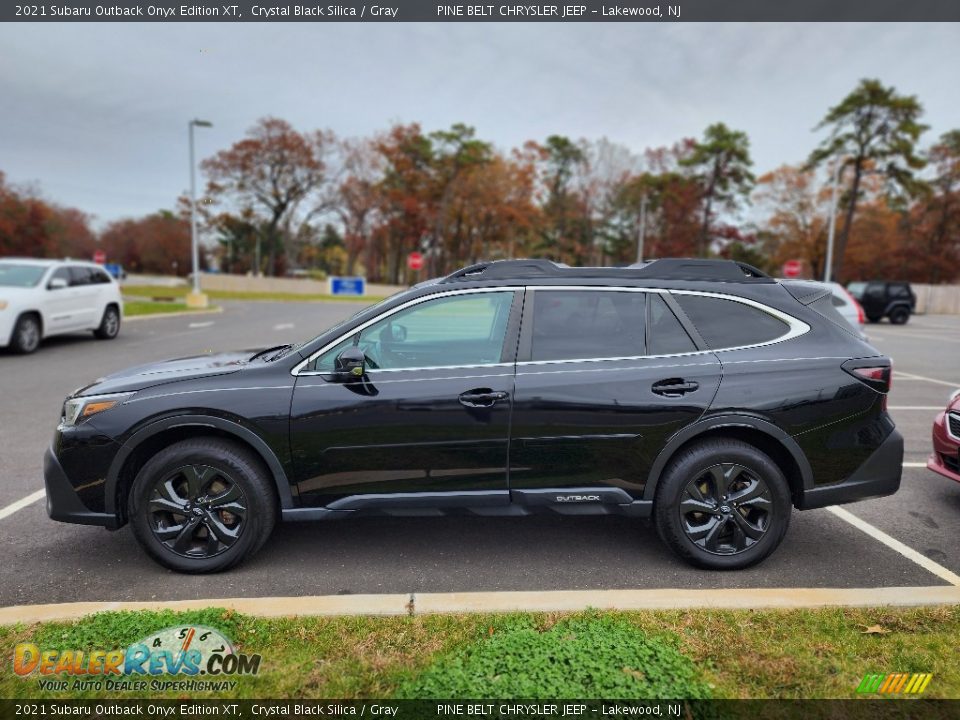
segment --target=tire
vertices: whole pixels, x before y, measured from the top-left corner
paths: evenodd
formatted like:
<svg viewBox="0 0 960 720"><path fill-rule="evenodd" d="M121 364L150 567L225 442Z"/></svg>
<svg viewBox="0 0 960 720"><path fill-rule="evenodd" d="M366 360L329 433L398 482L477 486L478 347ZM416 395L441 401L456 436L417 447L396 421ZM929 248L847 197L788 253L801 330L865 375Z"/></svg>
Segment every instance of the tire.
<svg viewBox="0 0 960 720"><path fill-rule="evenodd" d="M121 321L118 309L113 305L108 305L103 314L100 325L94 332L94 336L99 339L106 339L104 340L114 339L119 333Z"/></svg>
<svg viewBox="0 0 960 720"><path fill-rule="evenodd" d="M740 569L756 564L771 554L780 544L788 528L792 506L789 486L779 467L764 453L752 445L733 439L709 439L685 449L672 460L662 476L657 488L654 505L654 519L660 539L675 553L689 563L702 568L724 570ZM732 501L735 496L748 497L742 504ZM722 485L727 483L733 491L722 492ZM703 506L709 513L690 509Z"/></svg>
<svg viewBox="0 0 960 720"><path fill-rule="evenodd" d="M42 329L39 318L35 313L26 313L17 319L10 341L10 348L15 352L21 354L30 354L38 349L42 336Z"/></svg>
<svg viewBox="0 0 960 720"><path fill-rule="evenodd" d="M144 465L135 478L128 497L128 515L136 539L151 558L165 567L184 573L209 573L225 570L236 565L257 551L267 540L277 520L277 498L267 471L259 457L246 448L234 442L217 438L198 438L178 442L160 451Z"/></svg>
<svg viewBox="0 0 960 720"><path fill-rule="evenodd" d="M903 306L899 306L892 309L888 316L892 324L899 325L906 324L910 317L910 313L909 309Z"/></svg>
<svg viewBox="0 0 960 720"><path fill-rule="evenodd" d="M882 320L882 316L872 315L867 315L867 319L869 323L877 323L881 321Z"/></svg>

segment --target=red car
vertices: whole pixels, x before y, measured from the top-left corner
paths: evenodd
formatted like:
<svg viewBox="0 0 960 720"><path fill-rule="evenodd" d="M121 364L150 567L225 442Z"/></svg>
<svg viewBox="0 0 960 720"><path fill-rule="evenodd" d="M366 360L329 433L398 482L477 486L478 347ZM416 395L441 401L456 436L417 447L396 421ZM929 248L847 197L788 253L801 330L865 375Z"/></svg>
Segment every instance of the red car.
<svg viewBox="0 0 960 720"><path fill-rule="evenodd" d="M927 468L955 481L960 482L960 390L956 390L951 396L946 410L938 415L934 422L932 432L933 452L928 459Z"/></svg>

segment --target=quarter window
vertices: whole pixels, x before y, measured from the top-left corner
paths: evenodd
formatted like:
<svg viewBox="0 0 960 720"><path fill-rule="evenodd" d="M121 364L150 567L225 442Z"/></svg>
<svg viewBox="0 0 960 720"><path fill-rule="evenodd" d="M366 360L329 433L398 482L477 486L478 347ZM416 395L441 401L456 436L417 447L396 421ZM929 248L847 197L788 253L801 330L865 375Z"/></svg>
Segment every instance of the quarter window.
<svg viewBox="0 0 960 720"><path fill-rule="evenodd" d="M464 294L429 300L390 315L342 341L319 357L312 368L319 372L332 372L336 356L347 346L356 345L365 352L368 369L410 369L428 367L483 365L497 363L501 360L514 291Z"/></svg>
<svg viewBox="0 0 960 720"><path fill-rule="evenodd" d="M569 360L595 358L637 357L645 354L644 330L645 326L645 292L629 292L576 290L538 290L535 295L533 319L531 359L535 361Z"/></svg>
<svg viewBox="0 0 960 720"><path fill-rule="evenodd" d="M789 331L789 327L785 322L762 310L740 302L715 297L675 293L674 297L710 348L719 349L753 345L769 342L783 336Z"/></svg>

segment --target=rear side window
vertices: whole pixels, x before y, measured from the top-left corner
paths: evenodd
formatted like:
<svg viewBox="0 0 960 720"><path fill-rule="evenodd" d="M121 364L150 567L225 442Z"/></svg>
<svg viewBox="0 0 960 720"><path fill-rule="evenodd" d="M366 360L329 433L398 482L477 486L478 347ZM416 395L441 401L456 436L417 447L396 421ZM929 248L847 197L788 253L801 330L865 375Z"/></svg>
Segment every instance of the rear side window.
<svg viewBox="0 0 960 720"><path fill-rule="evenodd" d="M908 286L904 285L891 284L889 287L889 293L891 298L904 299L908 299L910 296L910 291Z"/></svg>
<svg viewBox="0 0 960 720"><path fill-rule="evenodd" d="M772 341L784 335L790 330L786 323L764 311L743 303L715 297L682 294L676 293L674 297L710 348L721 349L760 344Z"/></svg>
<svg viewBox="0 0 960 720"><path fill-rule="evenodd" d="M693 352L697 350L696 346L674 314L659 294L651 294L649 302L649 320L648 341L650 355L666 355Z"/></svg>
<svg viewBox="0 0 960 720"><path fill-rule="evenodd" d="M70 268L71 286L83 286L91 284L93 281L91 269L83 266L71 266Z"/></svg>
<svg viewBox="0 0 960 720"><path fill-rule="evenodd" d="M568 360L595 358L637 357L644 355L645 315L646 294L641 292L570 290L541 290L536 292L534 304L531 359L535 361Z"/></svg>
<svg viewBox="0 0 960 720"><path fill-rule="evenodd" d="M109 284L111 281L110 276L103 270L95 269L91 269L91 282L95 284Z"/></svg>

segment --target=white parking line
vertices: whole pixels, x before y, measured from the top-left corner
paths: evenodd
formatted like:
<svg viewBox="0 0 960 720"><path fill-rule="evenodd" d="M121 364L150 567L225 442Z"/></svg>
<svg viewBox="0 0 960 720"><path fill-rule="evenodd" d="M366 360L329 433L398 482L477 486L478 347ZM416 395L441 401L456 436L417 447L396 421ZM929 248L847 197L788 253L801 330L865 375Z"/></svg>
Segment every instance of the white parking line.
<svg viewBox="0 0 960 720"><path fill-rule="evenodd" d="M960 388L960 382L954 381L947 381L909 373L905 373L901 371L894 371L895 378L906 380L916 380L929 382L955 388Z"/></svg>
<svg viewBox="0 0 960 720"><path fill-rule="evenodd" d="M205 322L195 322L189 323L188 327L192 329L199 328L203 328L208 327L214 325L214 321L209 321Z"/></svg>
<svg viewBox="0 0 960 720"><path fill-rule="evenodd" d="M944 406L889 406L887 410L909 411L913 410L918 411L938 411L944 409Z"/></svg>
<svg viewBox="0 0 960 720"><path fill-rule="evenodd" d="M45 496L45 490L41 489L1 509L0 510L0 519L5 518L22 509L32 504Z"/></svg>
<svg viewBox="0 0 960 720"><path fill-rule="evenodd" d="M925 468L927 463L923 462L903 462L901 467L908 468Z"/></svg>
<svg viewBox="0 0 960 720"><path fill-rule="evenodd" d="M282 323L274 326L273 329L278 331L281 330L291 329L295 327L294 323Z"/></svg>
<svg viewBox="0 0 960 720"><path fill-rule="evenodd" d="M836 506L830 506L825 509L853 526L922 567L926 570L954 586L960 587L960 576L887 534L846 510Z"/></svg>

